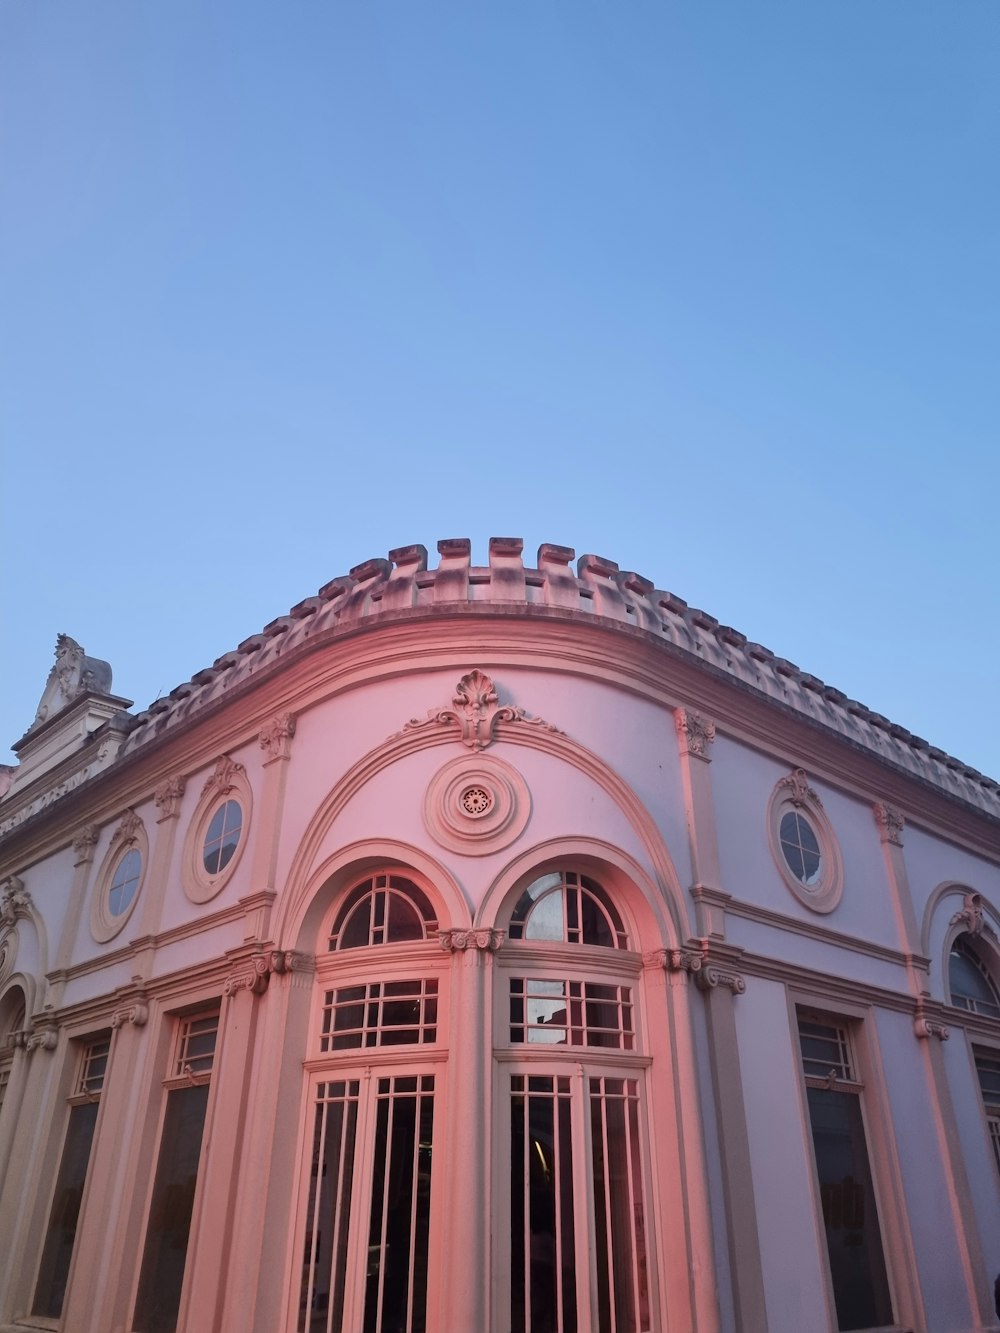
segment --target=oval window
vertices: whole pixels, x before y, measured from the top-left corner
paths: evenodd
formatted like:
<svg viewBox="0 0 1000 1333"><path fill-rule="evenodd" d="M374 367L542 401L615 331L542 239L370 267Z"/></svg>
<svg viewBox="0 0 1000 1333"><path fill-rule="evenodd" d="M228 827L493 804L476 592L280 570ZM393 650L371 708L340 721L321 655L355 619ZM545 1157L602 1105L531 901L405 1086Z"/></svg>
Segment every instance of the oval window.
<svg viewBox="0 0 1000 1333"><path fill-rule="evenodd" d="M799 811L790 811L783 815L780 822L779 839L784 860L797 880L804 885L811 886L819 883L822 860L818 838L809 821Z"/></svg>
<svg viewBox="0 0 1000 1333"><path fill-rule="evenodd" d="M203 862L205 870L209 875L216 875L226 867L232 858L238 845L242 829L243 818L241 806L237 801L228 800L215 811L208 826L203 846Z"/></svg>

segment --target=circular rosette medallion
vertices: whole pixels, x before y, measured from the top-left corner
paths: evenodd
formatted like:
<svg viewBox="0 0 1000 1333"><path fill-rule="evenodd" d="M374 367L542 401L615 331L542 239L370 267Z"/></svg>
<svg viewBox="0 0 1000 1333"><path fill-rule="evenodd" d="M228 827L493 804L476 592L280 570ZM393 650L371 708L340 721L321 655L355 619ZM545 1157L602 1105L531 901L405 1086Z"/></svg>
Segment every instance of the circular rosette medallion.
<svg viewBox="0 0 1000 1333"><path fill-rule="evenodd" d="M522 833L530 815L530 793L521 775L504 761L479 755L458 757L440 769L428 786L423 805L424 822L431 835L442 847L472 855L484 854L506 847Z"/></svg>

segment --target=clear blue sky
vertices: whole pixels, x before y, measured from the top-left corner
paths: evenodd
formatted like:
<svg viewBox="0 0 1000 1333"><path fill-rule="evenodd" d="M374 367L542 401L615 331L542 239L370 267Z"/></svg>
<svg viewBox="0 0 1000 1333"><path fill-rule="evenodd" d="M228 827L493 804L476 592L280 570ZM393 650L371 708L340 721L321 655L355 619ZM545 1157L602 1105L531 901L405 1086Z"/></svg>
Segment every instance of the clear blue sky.
<svg viewBox="0 0 1000 1333"><path fill-rule="evenodd" d="M467 534L482 562L490 534L564 543L633 568L970 763L1000 778L996 519L1000 390L1000 4L995 0L789 0L785 3L369 0L0 0L0 442L3 452L3 678L0 741L15 741L31 722L61 630L113 664L116 690L144 706L346 568L397 545Z"/></svg>

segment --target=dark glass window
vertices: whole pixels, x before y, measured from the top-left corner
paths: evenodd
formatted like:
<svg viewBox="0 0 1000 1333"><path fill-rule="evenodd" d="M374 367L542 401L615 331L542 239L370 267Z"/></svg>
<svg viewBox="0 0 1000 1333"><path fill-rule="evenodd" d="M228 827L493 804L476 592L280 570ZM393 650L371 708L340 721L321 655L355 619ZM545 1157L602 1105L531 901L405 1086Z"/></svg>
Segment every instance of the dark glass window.
<svg viewBox="0 0 1000 1333"><path fill-rule="evenodd" d="M427 939L438 928L435 913L425 894L410 880L394 875L379 875L357 885L347 896L334 922L329 944L331 951Z"/></svg>
<svg viewBox="0 0 1000 1333"><path fill-rule="evenodd" d="M819 882L821 865L821 852L815 832L808 820L796 811L789 811L783 815L780 822L779 837L782 854L793 875L804 885L810 886Z"/></svg>
<svg viewBox="0 0 1000 1333"><path fill-rule="evenodd" d="M861 1087L853 1070L847 1028L833 1020L813 1015L800 1018L800 1035L812 1137L838 1330L855 1330L893 1324L893 1315L861 1107ZM827 1075L821 1082L818 1069L831 1056Z"/></svg>
<svg viewBox="0 0 1000 1333"><path fill-rule="evenodd" d="M949 958L949 986L952 1004L989 1017L1000 1017L1000 997L984 963L971 943L963 936L959 936L953 944Z"/></svg>
<svg viewBox="0 0 1000 1333"><path fill-rule="evenodd" d="M114 917L121 916L131 904L135 896L141 875L142 859L139 851L133 848L122 857L115 869L108 892L108 913Z"/></svg>
<svg viewBox="0 0 1000 1333"><path fill-rule="evenodd" d="M574 872L554 872L537 878L523 891L511 917L508 934L511 940L545 941L591 945L621 949L627 947L627 938L620 914L604 889L594 880Z"/></svg>
<svg viewBox="0 0 1000 1333"><path fill-rule="evenodd" d="M210 875L215 875L227 866L235 853L241 835L243 818L242 809L237 801L228 800L215 811L208 826L203 847L203 862L206 872Z"/></svg>
<svg viewBox="0 0 1000 1333"><path fill-rule="evenodd" d="M56 1319L61 1316L97 1119L99 1095L102 1089L110 1046L108 1038L85 1047L75 1096L88 1098L71 1106L65 1141L46 1232L32 1310L35 1315Z"/></svg>
<svg viewBox="0 0 1000 1333"><path fill-rule="evenodd" d="M218 1023L217 1012L182 1021L173 1068L183 1069L188 1079L199 1077L202 1081L168 1090L135 1310L132 1325L134 1333L174 1333L181 1296L209 1092L207 1077L211 1069Z"/></svg>

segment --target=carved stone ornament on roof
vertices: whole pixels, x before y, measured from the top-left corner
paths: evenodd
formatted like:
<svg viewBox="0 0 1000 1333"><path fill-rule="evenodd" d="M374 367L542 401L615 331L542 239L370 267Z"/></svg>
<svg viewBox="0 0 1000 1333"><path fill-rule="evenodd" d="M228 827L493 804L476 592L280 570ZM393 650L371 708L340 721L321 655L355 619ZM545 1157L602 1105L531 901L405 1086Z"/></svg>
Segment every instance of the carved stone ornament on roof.
<svg viewBox="0 0 1000 1333"><path fill-rule="evenodd" d="M124 813L119 824L112 837L111 844L121 843L122 846L130 846L136 842L138 832L142 826L142 822L132 809L128 809Z"/></svg>
<svg viewBox="0 0 1000 1333"><path fill-rule="evenodd" d="M87 693L110 694L112 679L111 667L107 662L86 656L84 649L68 635L59 634L56 641L55 662L50 670L31 729L37 727L72 703L75 698Z"/></svg>
<svg viewBox="0 0 1000 1333"><path fill-rule="evenodd" d="M220 797L228 794L235 786L234 777L245 774L245 768L227 756L222 756L217 760L214 770L205 783L203 789L203 795L207 795L213 792Z"/></svg>
<svg viewBox="0 0 1000 1333"><path fill-rule="evenodd" d="M291 738L295 735L296 719L292 713L286 712L276 716L269 721L262 730L259 737L260 746L266 756L265 763L278 759L285 759L289 758Z"/></svg>
<svg viewBox="0 0 1000 1333"><path fill-rule="evenodd" d="M674 714L675 727L684 753L710 761L709 750L715 738L716 731L714 722L699 712L678 707Z"/></svg>
<svg viewBox="0 0 1000 1333"><path fill-rule="evenodd" d="M490 677L477 668L462 676L457 685L453 699L453 707L430 710L425 719L412 719L405 724L404 732L435 724L445 726L459 726L461 742L474 751L481 751L488 747L495 738L496 725L501 722L515 722L528 724L561 735L560 729L542 719L531 716L523 708L500 704L494 683Z"/></svg>
<svg viewBox="0 0 1000 1333"><path fill-rule="evenodd" d="M902 836L905 825L905 818L901 812L892 806L880 802L873 805L873 812L882 842L902 846Z"/></svg>
<svg viewBox="0 0 1000 1333"><path fill-rule="evenodd" d="M985 916L982 905L982 899L979 893L972 892L964 895L962 909L953 915L950 921L950 926L961 926L964 932L974 935L982 935L985 924Z"/></svg>
<svg viewBox="0 0 1000 1333"><path fill-rule="evenodd" d="M94 849L99 837L99 827L95 824L89 824L84 827L73 840L73 848L76 866L92 861Z"/></svg>
<svg viewBox="0 0 1000 1333"><path fill-rule="evenodd" d="M790 775L778 782L777 787L780 791L787 789L786 799L793 805L798 807L811 805L822 807L822 803L817 793L809 784L807 775L804 769L796 767Z"/></svg>
<svg viewBox="0 0 1000 1333"><path fill-rule="evenodd" d="M0 927L12 927L19 917L26 918L30 916L32 905L30 896L19 877L12 875L0 883Z"/></svg>
<svg viewBox="0 0 1000 1333"><path fill-rule="evenodd" d="M186 788L186 780L180 776L174 776L166 781L157 788L154 794L154 802L160 812L157 818L158 823L178 815L180 802Z"/></svg>

